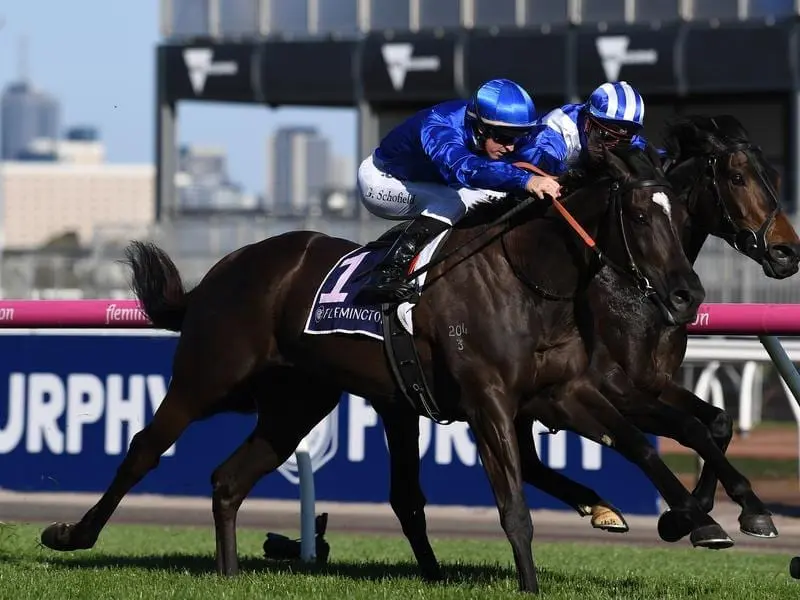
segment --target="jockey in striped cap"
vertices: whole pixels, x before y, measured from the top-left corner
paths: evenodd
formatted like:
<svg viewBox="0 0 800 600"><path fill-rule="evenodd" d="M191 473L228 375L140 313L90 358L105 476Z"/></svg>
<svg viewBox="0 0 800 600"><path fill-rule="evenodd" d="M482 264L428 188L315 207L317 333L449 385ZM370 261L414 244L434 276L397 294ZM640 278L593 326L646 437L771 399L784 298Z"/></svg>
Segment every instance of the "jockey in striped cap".
<svg viewBox="0 0 800 600"><path fill-rule="evenodd" d="M559 175L587 159L600 153L603 145L610 148L622 144L632 144L643 148L647 142L641 135L645 110L644 102L638 91L625 81L604 83L593 91L587 102L564 105L549 112L538 121L537 132L531 141L518 151L523 158L553 175Z"/></svg>

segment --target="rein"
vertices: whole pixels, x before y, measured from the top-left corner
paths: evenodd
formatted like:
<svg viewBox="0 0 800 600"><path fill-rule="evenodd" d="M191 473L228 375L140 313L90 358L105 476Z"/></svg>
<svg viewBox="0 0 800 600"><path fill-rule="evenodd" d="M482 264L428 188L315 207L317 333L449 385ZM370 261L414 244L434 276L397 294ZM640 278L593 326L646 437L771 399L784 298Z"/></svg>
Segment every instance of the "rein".
<svg viewBox="0 0 800 600"><path fill-rule="evenodd" d="M590 235L559 200L548 195L555 209L590 250L601 264L609 267L624 277L630 278L643 293L645 297L653 296L660 303L654 289L647 278L641 271L633 258L624 225L621 202L622 194L632 189L651 187L671 187L668 182L661 182L654 180L633 180L624 185L614 180L610 187L610 209L617 210L618 222L628 260L627 266L623 267L614 262L603 253ZM481 238L491 229L499 225L509 222L511 218L533 204L537 200L536 196L531 196L482 228L480 232L470 239L421 268L405 275L406 282L413 279L441 264L468 245ZM573 296L563 296L546 291L523 274L509 261L510 265L516 276L532 290L548 299L557 300L571 300ZM514 162L514 166L520 167L545 177L556 178L531 164L526 162ZM472 254L485 247L508 232L510 228L506 227L493 235L472 251ZM422 286L420 293L434 282L429 280ZM508 255L504 242L502 242L504 252Z"/></svg>
<svg viewBox="0 0 800 600"><path fill-rule="evenodd" d="M482 237L488 230L508 222L513 217L535 203L538 198L534 196L530 196L516 206L502 214L496 219L483 227L481 231L470 239L432 261L423 267L405 275L405 280L409 281L443 263L465 247ZM595 242L563 205L556 199L549 196L553 205L574 231L579 235L586 245L599 255L603 254L597 248ZM520 161L511 164L518 167L525 169L542 176L555 179L553 175L548 174L541 169L530 163ZM506 233L509 229L505 228L492 236L474 251L481 249Z"/></svg>

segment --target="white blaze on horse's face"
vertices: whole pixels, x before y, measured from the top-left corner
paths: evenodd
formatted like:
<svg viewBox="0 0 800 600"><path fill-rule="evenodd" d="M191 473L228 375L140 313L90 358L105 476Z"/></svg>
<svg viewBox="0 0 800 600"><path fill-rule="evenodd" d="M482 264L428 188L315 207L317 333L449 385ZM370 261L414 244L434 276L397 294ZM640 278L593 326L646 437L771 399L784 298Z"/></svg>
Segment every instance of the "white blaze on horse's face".
<svg viewBox="0 0 800 600"><path fill-rule="evenodd" d="M655 192L652 197L653 202L660 206L664 212L668 217L671 221L671 205L668 196L663 192Z"/></svg>

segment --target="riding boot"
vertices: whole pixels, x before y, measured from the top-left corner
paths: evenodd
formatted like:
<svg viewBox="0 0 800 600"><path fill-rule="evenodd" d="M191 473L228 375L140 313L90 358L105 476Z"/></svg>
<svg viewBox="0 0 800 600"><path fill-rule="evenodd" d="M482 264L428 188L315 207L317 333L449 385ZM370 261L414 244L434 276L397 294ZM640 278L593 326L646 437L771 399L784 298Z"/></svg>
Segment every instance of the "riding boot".
<svg viewBox="0 0 800 600"><path fill-rule="evenodd" d="M381 263L377 265L358 294L356 301L362 304L378 304L386 302L401 302L406 301L416 293L416 287L413 281L404 280L413 259L424 246L449 227L448 223L426 216L421 216L413 220L399 236Z"/></svg>

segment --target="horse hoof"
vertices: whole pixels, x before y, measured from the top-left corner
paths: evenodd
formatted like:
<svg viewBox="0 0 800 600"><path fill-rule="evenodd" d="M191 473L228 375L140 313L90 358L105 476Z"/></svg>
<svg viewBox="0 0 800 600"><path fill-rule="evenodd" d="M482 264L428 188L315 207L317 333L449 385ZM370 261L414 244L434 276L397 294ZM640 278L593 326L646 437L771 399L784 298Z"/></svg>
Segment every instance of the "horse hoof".
<svg viewBox="0 0 800 600"><path fill-rule="evenodd" d="M699 527L691 532L690 540L693 546L716 550L729 548L735 545L733 541L722 528L719 524L715 523Z"/></svg>
<svg viewBox="0 0 800 600"><path fill-rule="evenodd" d="M435 565L423 567L422 570L422 576L425 581L432 582L439 582L443 580L443 575L439 565L435 563Z"/></svg>
<svg viewBox="0 0 800 600"><path fill-rule="evenodd" d="M592 517L591 522L592 527L598 529L614 533L625 533L629 531L629 527L621 513L615 508L609 505L601 505L592 505L591 510Z"/></svg>
<svg viewBox="0 0 800 600"><path fill-rule="evenodd" d="M661 515L658 521L658 533L662 540L671 543L676 542L692 532L693 526L692 522L682 513L669 510Z"/></svg>
<svg viewBox="0 0 800 600"><path fill-rule="evenodd" d="M770 514L742 514L739 519L741 532L754 537L771 539L779 536Z"/></svg>
<svg viewBox="0 0 800 600"><path fill-rule="evenodd" d="M74 533L77 524L59 523L57 522L50 525L43 530L40 538L43 545L53 550L62 551L68 551L84 549L88 549L93 546L93 542L88 542L85 540L80 540Z"/></svg>
<svg viewBox="0 0 800 600"><path fill-rule="evenodd" d="M790 574L793 579L800 579L800 556L796 556L791 559L790 564Z"/></svg>

